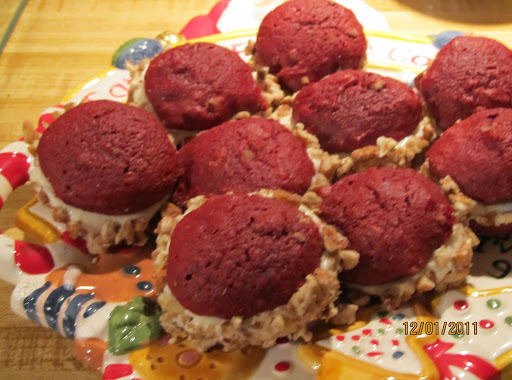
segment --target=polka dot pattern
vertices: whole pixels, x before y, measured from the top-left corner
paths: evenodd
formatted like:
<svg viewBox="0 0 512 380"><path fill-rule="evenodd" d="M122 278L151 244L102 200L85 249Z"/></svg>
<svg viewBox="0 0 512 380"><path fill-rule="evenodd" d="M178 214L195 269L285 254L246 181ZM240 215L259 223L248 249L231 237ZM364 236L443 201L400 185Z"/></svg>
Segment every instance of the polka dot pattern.
<svg viewBox="0 0 512 380"><path fill-rule="evenodd" d="M137 288L142 291L148 291L152 289L152 285L151 282L147 281L142 281L137 283Z"/></svg>
<svg viewBox="0 0 512 380"><path fill-rule="evenodd" d="M463 311L468 309L469 308L469 304L464 300L456 300L458 301L454 302L453 306L456 310Z"/></svg>
<svg viewBox="0 0 512 380"><path fill-rule="evenodd" d="M500 308L501 304L501 302L497 299L491 299L486 302L487 306L491 309L496 309Z"/></svg>
<svg viewBox="0 0 512 380"><path fill-rule="evenodd" d="M479 326L484 329L490 329L494 327L494 322L493 322L490 320L484 319L479 322Z"/></svg>
<svg viewBox="0 0 512 380"><path fill-rule="evenodd" d="M285 372L289 370L290 368L290 363L286 361L281 361L276 364L274 368L277 372Z"/></svg>
<svg viewBox="0 0 512 380"><path fill-rule="evenodd" d="M393 358L396 359L400 359L404 354L404 352L400 351L395 351L392 355Z"/></svg>
<svg viewBox="0 0 512 380"><path fill-rule="evenodd" d="M123 270L125 274L133 276L138 276L141 272L141 268L137 266L131 265L130 266L126 266Z"/></svg>

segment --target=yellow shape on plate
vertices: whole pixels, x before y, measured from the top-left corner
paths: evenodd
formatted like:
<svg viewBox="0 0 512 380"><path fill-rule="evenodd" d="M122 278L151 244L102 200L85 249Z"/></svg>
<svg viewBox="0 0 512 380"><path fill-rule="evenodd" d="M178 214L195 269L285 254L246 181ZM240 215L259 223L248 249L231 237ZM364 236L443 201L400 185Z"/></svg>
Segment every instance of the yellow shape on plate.
<svg viewBox="0 0 512 380"><path fill-rule="evenodd" d="M503 369L507 370L512 376L512 365L508 365L512 363L512 350L506 352L501 355L495 360L496 366L499 370Z"/></svg>
<svg viewBox="0 0 512 380"><path fill-rule="evenodd" d="M508 293L512 293L512 287L506 287L487 289L476 289L469 285L467 285L460 288L461 291L468 296L475 297L483 297L488 296Z"/></svg>
<svg viewBox="0 0 512 380"><path fill-rule="evenodd" d="M52 226L43 219L31 213L28 209L37 203L37 197L35 197L22 207L16 214L15 221L16 226L30 236L34 238L39 242L46 244L58 241L60 238L60 233L56 228Z"/></svg>
<svg viewBox="0 0 512 380"><path fill-rule="evenodd" d="M318 373L317 380L341 380L352 379L363 380L386 379L392 378L396 380L417 380L423 378L420 376L397 373L397 372L386 370L382 368L350 357L334 351L328 351L323 357L322 364Z"/></svg>
<svg viewBox="0 0 512 380"><path fill-rule="evenodd" d="M306 366L306 367L316 371L320 368L324 355L330 350L324 347L314 344L299 344L296 349L296 355L300 362Z"/></svg>
<svg viewBox="0 0 512 380"><path fill-rule="evenodd" d="M161 345L161 341L139 350L129 353L129 362L142 378L146 380L185 380L201 378L203 380L240 380L249 379L265 356L265 350L258 348L250 348L227 353L219 351L215 351L208 353L200 353L190 346L182 343Z"/></svg>

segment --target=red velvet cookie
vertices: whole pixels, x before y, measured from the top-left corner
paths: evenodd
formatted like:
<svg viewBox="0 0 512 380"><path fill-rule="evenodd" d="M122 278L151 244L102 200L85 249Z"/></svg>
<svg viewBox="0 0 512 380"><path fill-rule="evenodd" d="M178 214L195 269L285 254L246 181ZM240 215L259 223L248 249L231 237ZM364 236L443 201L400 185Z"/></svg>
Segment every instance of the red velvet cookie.
<svg viewBox="0 0 512 380"><path fill-rule="evenodd" d="M323 252L323 243L317 225L292 206L282 201L255 196L239 195L222 195L211 198L199 208L187 214L177 225L172 235L168 258L167 273L168 284L173 294L183 307L199 315L229 318L234 316L249 317L287 303L292 295L305 283L305 278L320 265L320 258Z"/></svg>
<svg viewBox="0 0 512 380"><path fill-rule="evenodd" d="M427 152L431 173L439 179L448 175L457 183L464 194L485 204L491 204L512 202L512 109L498 108L500 109L483 110L456 124L444 133L436 143Z"/></svg>
<svg viewBox="0 0 512 380"><path fill-rule="evenodd" d="M323 201L321 208L321 217L331 224L336 226L349 240L349 248L360 252L360 262L354 269L342 272L341 276L344 280L363 285L378 285L414 275L426 265L434 251L442 245L450 236L455 220L452 207L441 191L435 184L411 169L372 168L346 177L329 187L320 188L319 194Z"/></svg>
<svg viewBox="0 0 512 380"><path fill-rule="evenodd" d="M499 42L488 38L464 36L455 38L443 47L428 69L417 77L415 83L427 104L429 111L436 121L438 126L443 129L449 128L458 120L465 119L478 110L501 107L512 108L512 51Z"/></svg>
<svg viewBox="0 0 512 380"><path fill-rule="evenodd" d="M189 199L199 195L207 195L222 194L230 191L247 193L264 189L282 189L290 192L302 194L307 191L315 174L313 163L308 156L303 142L275 120L260 118L249 118L236 121L231 121L201 133L179 150L178 157L185 170L173 198L178 203L182 204Z"/></svg>
<svg viewBox="0 0 512 380"><path fill-rule="evenodd" d="M143 210L163 199L172 189L180 172L176 157L176 151L169 140L165 129L154 115L142 109L106 100L102 100L81 104L71 109L54 121L42 135L38 148L39 163L43 173L52 186L56 196L67 204L84 210L111 215L128 214Z"/></svg>
<svg viewBox="0 0 512 380"><path fill-rule="evenodd" d="M282 85L291 91L297 91L309 82L314 82L329 74L341 69L357 69L362 67L366 58L366 52L367 44L362 27L351 11L333 1L321 0L290 0L279 6L265 16L260 26L255 46L255 52L260 63L270 68L270 72L277 75Z"/></svg>
<svg viewBox="0 0 512 380"><path fill-rule="evenodd" d="M300 91L293 103L293 112L295 121L303 123L308 131L318 137L322 148L332 153L349 152L362 147L375 144L378 137L383 136L392 138L398 141L407 136L412 134L422 117L422 105L420 97L416 94L405 84L394 79L373 73L354 70L348 70L335 73L315 83L310 84Z"/></svg>
<svg viewBox="0 0 512 380"><path fill-rule="evenodd" d="M152 60L145 75L145 87L146 95L156 112L167 128L171 129L192 130L202 130L210 128L230 119L233 115L241 111L247 111L254 113L266 109L266 103L262 95L262 91L254 80L249 66L234 52L223 47L209 43L196 43L183 45L167 50Z"/></svg>

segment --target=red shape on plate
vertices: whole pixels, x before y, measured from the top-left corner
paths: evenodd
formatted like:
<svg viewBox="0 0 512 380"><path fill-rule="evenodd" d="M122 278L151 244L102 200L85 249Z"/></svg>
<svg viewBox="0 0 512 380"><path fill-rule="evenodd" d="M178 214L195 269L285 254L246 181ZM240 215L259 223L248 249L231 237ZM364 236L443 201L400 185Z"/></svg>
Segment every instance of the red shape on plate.
<svg viewBox="0 0 512 380"><path fill-rule="evenodd" d="M290 368L290 363L285 361L281 361L283 362L278 362L274 367L276 371L280 372L284 372L289 370Z"/></svg>
<svg viewBox="0 0 512 380"><path fill-rule="evenodd" d="M0 173L8 180L12 187L14 189L20 186L29 180L28 172L30 165L29 158L25 154L17 152L4 152L0 154Z"/></svg>
<svg viewBox="0 0 512 380"><path fill-rule="evenodd" d="M399 341L397 340L392 340L392 344L395 346L398 346L399 345Z"/></svg>
<svg viewBox="0 0 512 380"><path fill-rule="evenodd" d="M46 114L42 114L39 119L37 131L38 132L43 133L47 126L48 126L56 120L54 116L50 113L44 113Z"/></svg>
<svg viewBox="0 0 512 380"><path fill-rule="evenodd" d="M371 342L371 344L376 345L380 344L379 343L378 340L374 339L372 339Z"/></svg>
<svg viewBox="0 0 512 380"><path fill-rule="evenodd" d="M459 300L454 302L453 307L457 310L464 310L468 309L469 305L465 300Z"/></svg>
<svg viewBox="0 0 512 380"><path fill-rule="evenodd" d="M47 273L53 269L54 265L54 260L49 250L45 246L32 244L21 241L15 241L14 248L14 259L17 266L24 272L31 275Z"/></svg>
<svg viewBox="0 0 512 380"><path fill-rule="evenodd" d="M109 364L105 369L103 376L103 380L115 380L129 375L133 373L133 370L130 364Z"/></svg>
<svg viewBox="0 0 512 380"><path fill-rule="evenodd" d="M392 323L389 319L385 318L381 318L380 321L380 323L385 323L383 324L391 325Z"/></svg>
<svg viewBox="0 0 512 380"><path fill-rule="evenodd" d="M76 248L83 252L83 253L88 254L88 252L85 240L81 238L73 239L70 235L69 231L64 231L61 236L61 240L67 244Z"/></svg>
<svg viewBox="0 0 512 380"><path fill-rule="evenodd" d="M371 329L366 329L362 331L362 334L366 336L371 336Z"/></svg>
<svg viewBox="0 0 512 380"><path fill-rule="evenodd" d="M383 355L383 353L381 352L371 352L367 353L368 358L369 357L373 357Z"/></svg>
<svg viewBox="0 0 512 380"><path fill-rule="evenodd" d="M484 319L479 322L480 327L484 328L485 329L490 329L494 327L494 322L490 321L491 320Z"/></svg>
<svg viewBox="0 0 512 380"><path fill-rule="evenodd" d="M360 340L360 336L359 335L355 335L350 338L355 341L359 341Z"/></svg>
<svg viewBox="0 0 512 380"><path fill-rule="evenodd" d="M210 12L206 15L202 15L195 17L188 22L185 27L181 30L181 34L185 36L187 40L188 39L192 39L210 35L220 33L217 27L217 23L225 9L226 9L230 1L231 0L222 0L213 7Z"/></svg>
<svg viewBox="0 0 512 380"><path fill-rule="evenodd" d="M456 344L452 343L444 342L438 339L434 342L423 346L424 351L428 354L438 369L440 379L455 379L456 377L453 373L450 367L456 367L471 373L481 379L494 379L500 372L493 364L478 356L465 353L452 353L446 352Z"/></svg>
<svg viewBox="0 0 512 380"><path fill-rule="evenodd" d="M337 335L336 338L336 340L340 341L344 341L345 340L345 336L341 335Z"/></svg>

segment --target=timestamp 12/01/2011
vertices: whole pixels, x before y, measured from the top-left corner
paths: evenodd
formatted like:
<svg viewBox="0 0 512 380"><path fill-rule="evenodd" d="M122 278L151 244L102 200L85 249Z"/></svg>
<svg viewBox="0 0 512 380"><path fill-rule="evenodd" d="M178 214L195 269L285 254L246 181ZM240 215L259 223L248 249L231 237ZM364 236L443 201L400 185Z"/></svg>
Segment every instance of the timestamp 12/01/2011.
<svg viewBox="0 0 512 380"><path fill-rule="evenodd" d="M421 322L404 322L404 335L456 335L458 336L463 335L477 335L478 326L478 322L441 322L423 321Z"/></svg>

